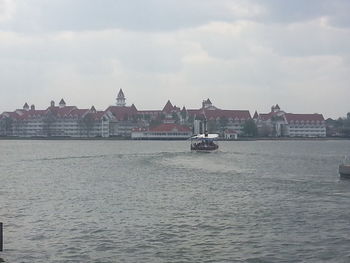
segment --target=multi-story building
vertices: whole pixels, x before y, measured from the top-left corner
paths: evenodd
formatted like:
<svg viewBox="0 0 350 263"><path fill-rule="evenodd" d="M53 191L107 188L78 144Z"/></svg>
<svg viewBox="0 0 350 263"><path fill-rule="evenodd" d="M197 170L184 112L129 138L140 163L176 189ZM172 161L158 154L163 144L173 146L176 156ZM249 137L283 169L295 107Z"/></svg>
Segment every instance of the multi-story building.
<svg viewBox="0 0 350 263"><path fill-rule="evenodd" d="M203 101L201 107L197 109L186 109L185 105L182 109L168 101L161 110L138 110L134 104L127 106L124 92L120 88L116 100L116 105L110 106L105 111L97 111L93 106L89 109L80 109L75 106L67 106L63 98L57 107L53 100L47 109L37 110L33 104L30 108L26 102L22 109L0 114L0 136L35 137L108 137L115 136L131 138L132 131L160 133L155 131L155 127L167 128L159 125L165 124L187 127L195 134L202 133L206 130L210 133L219 133L222 138L234 138L243 134L244 124L252 118L248 110L225 110L215 107L209 99ZM279 106L275 104L269 113L255 113L253 117L260 135L278 137L282 136L299 137L326 137L326 125L322 114L293 114L282 111Z"/></svg>
<svg viewBox="0 0 350 263"><path fill-rule="evenodd" d="M194 122L194 133L204 133L203 129L205 129L202 124L204 120L206 123L206 129L211 133L218 133L223 137L225 130L235 131L237 134L241 135L243 132L244 123L251 118L250 112L247 110L223 110L218 108L213 105L209 98L202 102L202 108L198 109L187 109L187 119ZM182 117L185 114L181 114Z"/></svg>
<svg viewBox="0 0 350 263"><path fill-rule="evenodd" d="M257 125L260 136L284 137L282 136L293 137L326 137L326 124L324 118L322 114L299 114L287 113L281 110L278 104L271 107L271 113L264 113L258 114L256 111L253 117Z"/></svg>
<svg viewBox="0 0 350 263"><path fill-rule="evenodd" d="M59 102L59 106L55 106L54 101L51 101L50 106L45 110L36 110L33 104L30 109L26 102L22 110L17 110L14 112L4 112L0 117L0 134L2 135L20 137L84 137L109 137L109 121L104 111L97 111L92 105L91 109L79 109L74 106L67 106L63 99Z"/></svg>
<svg viewBox="0 0 350 263"><path fill-rule="evenodd" d="M326 137L326 124L324 118L322 114L296 114L287 113L285 116L287 123L285 126L285 135L291 137Z"/></svg>

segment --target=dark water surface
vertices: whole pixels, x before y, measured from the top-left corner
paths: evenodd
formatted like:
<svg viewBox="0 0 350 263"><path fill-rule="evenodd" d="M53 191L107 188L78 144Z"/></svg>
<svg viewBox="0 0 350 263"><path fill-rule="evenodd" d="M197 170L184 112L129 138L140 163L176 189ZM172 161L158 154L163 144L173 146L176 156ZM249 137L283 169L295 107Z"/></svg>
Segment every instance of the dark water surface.
<svg viewBox="0 0 350 263"><path fill-rule="evenodd" d="M350 141L282 141L222 142L218 153L203 154L189 152L188 142L130 141L0 141L0 221L4 223L5 249L0 255L6 262L350 262L350 180L340 180L336 169L343 156L350 153Z"/></svg>

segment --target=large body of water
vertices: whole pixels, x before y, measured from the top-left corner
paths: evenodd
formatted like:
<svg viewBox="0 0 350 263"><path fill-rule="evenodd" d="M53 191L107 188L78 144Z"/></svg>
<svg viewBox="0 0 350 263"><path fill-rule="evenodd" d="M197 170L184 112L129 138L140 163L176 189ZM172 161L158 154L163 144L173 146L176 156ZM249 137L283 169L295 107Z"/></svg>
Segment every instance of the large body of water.
<svg viewBox="0 0 350 263"><path fill-rule="evenodd" d="M350 180L339 180L337 169L342 157L350 154L350 141L280 141L220 142L220 152L207 154L190 152L188 142L134 141L0 141L0 222L4 222L4 252L0 252L0 257L7 262L224 262L350 262Z"/></svg>

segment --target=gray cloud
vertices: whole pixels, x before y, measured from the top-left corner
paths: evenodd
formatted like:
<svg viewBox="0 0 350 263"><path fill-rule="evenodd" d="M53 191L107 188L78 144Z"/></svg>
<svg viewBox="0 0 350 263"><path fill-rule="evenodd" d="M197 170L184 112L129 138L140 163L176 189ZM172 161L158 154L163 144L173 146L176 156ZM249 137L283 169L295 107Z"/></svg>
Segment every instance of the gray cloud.
<svg viewBox="0 0 350 263"><path fill-rule="evenodd" d="M0 75L2 100L0 111L9 110L22 106L25 101L36 104L39 108L48 106L49 100L64 97L69 104L75 104L80 107L89 107L93 104L102 109L113 103L117 90L122 87L130 103L135 103L138 108L161 108L168 99L179 106L198 107L202 99L210 97L218 107L267 111L272 104L279 103L285 110L293 112L320 112L333 117L344 115L348 111L346 99L350 96L348 87L350 72L350 34L344 14L349 9L346 1L260 1L200 0L188 1L180 0L122 1L56 0L48 1L0 0L0 39Z"/></svg>
<svg viewBox="0 0 350 263"><path fill-rule="evenodd" d="M15 18L11 23L7 24L7 29L23 32L70 31L76 31L110 29L117 28L126 30L141 31L165 31L198 26L209 21L218 20L230 21L241 18L254 16L260 13L259 6L248 1L238 0L222 0L218 1L206 0L194 0L190 1L182 0L136 0L132 1L116 0L103 0L99 1L89 0L50 0L49 2L44 0L33 0L29 2L21 0L13 0L16 5L16 11Z"/></svg>

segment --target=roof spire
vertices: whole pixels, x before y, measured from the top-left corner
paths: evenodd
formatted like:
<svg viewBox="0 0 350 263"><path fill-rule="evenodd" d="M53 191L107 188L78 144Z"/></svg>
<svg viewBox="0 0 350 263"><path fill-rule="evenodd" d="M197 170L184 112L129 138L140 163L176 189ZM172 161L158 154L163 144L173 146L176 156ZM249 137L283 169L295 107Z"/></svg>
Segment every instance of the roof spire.
<svg viewBox="0 0 350 263"><path fill-rule="evenodd" d="M23 111L24 110L28 111L29 110L29 106L27 102L26 102L23 107Z"/></svg>
<svg viewBox="0 0 350 263"><path fill-rule="evenodd" d="M117 102L116 103L117 106L124 106L126 105L125 101L126 99L122 90L123 89L120 89L116 99Z"/></svg>
<svg viewBox="0 0 350 263"><path fill-rule="evenodd" d="M60 102L59 103L59 107L62 108L66 106L66 103L63 98L62 98Z"/></svg>

